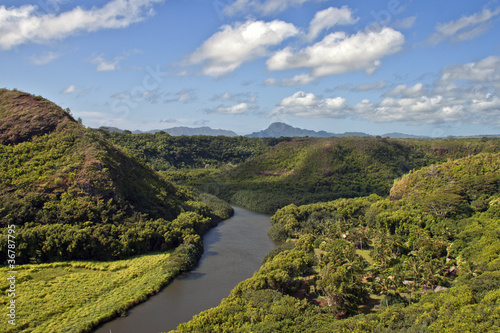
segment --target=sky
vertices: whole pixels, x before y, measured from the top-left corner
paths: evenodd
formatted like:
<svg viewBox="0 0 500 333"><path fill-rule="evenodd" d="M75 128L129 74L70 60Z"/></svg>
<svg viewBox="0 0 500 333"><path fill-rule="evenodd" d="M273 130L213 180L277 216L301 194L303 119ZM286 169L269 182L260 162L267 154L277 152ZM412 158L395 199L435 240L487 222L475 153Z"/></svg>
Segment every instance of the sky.
<svg viewBox="0 0 500 333"><path fill-rule="evenodd" d="M233 130L242 135L261 130L278 121L295 127L339 133L356 131L376 135L395 132L435 137L450 136L500 134L500 1L440 0L359 0L343 1L321 0L105 0L101 1L43 0L35 1L7 0L0 3L0 88L17 89L42 96L71 111L86 126L95 128L105 126L144 131L182 126Z"/></svg>

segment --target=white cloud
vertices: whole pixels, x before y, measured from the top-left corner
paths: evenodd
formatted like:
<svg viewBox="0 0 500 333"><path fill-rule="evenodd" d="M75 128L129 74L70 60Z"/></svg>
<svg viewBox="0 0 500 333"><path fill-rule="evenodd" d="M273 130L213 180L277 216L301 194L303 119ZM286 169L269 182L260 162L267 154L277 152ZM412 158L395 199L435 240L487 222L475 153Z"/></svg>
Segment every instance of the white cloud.
<svg viewBox="0 0 500 333"><path fill-rule="evenodd" d="M177 123L178 121L177 119L173 118L170 118L166 119L162 119L158 122L161 123Z"/></svg>
<svg viewBox="0 0 500 333"><path fill-rule="evenodd" d="M473 124L486 124L500 126L500 100L499 96L500 90L500 57L491 56L478 61L444 68L430 91L419 82L413 86L399 85L385 94L386 98L379 103L372 103L366 100L352 107L354 113L363 118L378 122L386 122L399 121L414 124L432 123L437 124L453 122L459 122Z"/></svg>
<svg viewBox="0 0 500 333"><path fill-rule="evenodd" d="M60 57L60 56L61 55L51 51L38 56L33 55L35 56L30 57L30 62L35 65L45 65L55 60Z"/></svg>
<svg viewBox="0 0 500 333"><path fill-rule="evenodd" d="M384 95L386 96L397 97L416 97L421 96L426 94L426 92L422 83L418 83L413 86L409 87L407 85L403 84L398 85L394 88L388 92L387 91Z"/></svg>
<svg viewBox="0 0 500 333"><path fill-rule="evenodd" d="M90 61L91 63L96 65L95 71L99 72L104 71L114 71L118 69L118 67L119 61L123 59L123 57L116 57L112 60L108 60L106 59L101 55L93 57Z"/></svg>
<svg viewBox="0 0 500 333"><path fill-rule="evenodd" d="M164 100L164 103L178 102L187 103L192 101L196 99L196 94L194 90L192 89L183 89L175 93L176 97L169 99Z"/></svg>
<svg viewBox="0 0 500 333"><path fill-rule="evenodd" d="M87 93L91 90L90 89L86 89L78 86L76 85L69 85L69 86L61 91L62 94L69 94L76 93L78 94Z"/></svg>
<svg viewBox="0 0 500 333"><path fill-rule="evenodd" d="M460 121L466 119L466 111L464 107L454 99L445 98L439 95L434 96L425 96L413 98L394 98L390 97L386 98L376 105L364 101L358 104L353 107L354 112L364 118L377 122L395 122L400 121L413 124L430 124Z"/></svg>
<svg viewBox="0 0 500 333"><path fill-rule="evenodd" d="M8 50L15 46L27 43L42 43L57 39L63 39L72 35L84 32L94 32L103 29L116 29L123 28L140 21L153 14L152 7L154 3L162 2L165 0L112 0L100 8L94 7L88 10L78 6L71 10L57 14L47 13L43 14L36 5L25 5L18 7L12 7L0 6L0 48Z"/></svg>
<svg viewBox="0 0 500 333"><path fill-rule="evenodd" d="M227 92L220 94L216 94L212 97L211 101L221 101L219 100L228 101L235 101L239 103L255 103L257 99L257 96L250 93L232 93Z"/></svg>
<svg viewBox="0 0 500 333"><path fill-rule="evenodd" d="M300 74L290 78L285 78L279 81L274 78L270 78L265 80L264 83L265 86L286 86L301 85L308 84L312 82L316 79L309 74Z"/></svg>
<svg viewBox="0 0 500 333"><path fill-rule="evenodd" d="M317 2L321 2L326 0L268 0L264 1L254 0L236 0L231 4L225 7L223 11L224 15L233 16L242 13L255 12L262 15L269 15L278 13L283 11L292 6L299 6L304 3L312 1Z"/></svg>
<svg viewBox="0 0 500 333"><path fill-rule="evenodd" d="M368 74L373 73L381 64L380 59L386 56L400 51L404 41L404 37L401 33L390 28L384 28L379 31L371 31L365 32L361 31L354 35L349 36L343 32L338 32L329 34L321 41L299 51L295 52L289 47L275 53L272 57L268 59L267 64L269 70L281 70L303 68L310 68L312 77L340 74L353 71L363 70Z"/></svg>
<svg viewBox="0 0 500 333"><path fill-rule="evenodd" d="M207 113L232 114L243 114L248 112L252 110L256 110L258 108L256 105L252 105L248 103L238 103L240 104L233 105L231 106L221 105L215 108L206 110Z"/></svg>
<svg viewBox="0 0 500 333"><path fill-rule="evenodd" d="M392 28L397 29L409 29L413 27L416 21L417 17L416 16L412 16L404 19L398 20L391 25Z"/></svg>
<svg viewBox="0 0 500 333"><path fill-rule="evenodd" d="M440 80L437 82L441 85L448 85L455 81L463 80L478 83L482 83L484 84L490 82L500 81L500 56L491 56L476 62L472 62L461 65L450 66L442 70Z"/></svg>
<svg viewBox="0 0 500 333"><path fill-rule="evenodd" d="M271 112L270 116L278 118L284 116L290 116L314 118L340 118L345 116L346 101L344 98L340 97L321 99L321 97L311 93L307 93L302 91L298 91L291 96L284 98L276 108Z"/></svg>
<svg viewBox="0 0 500 333"><path fill-rule="evenodd" d="M354 105L349 105L345 99L341 97L324 99L311 93L307 93L300 91L291 96L284 98L278 106L271 112L270 116L277 117L284 115L309 118L320 117L338 118L343 117L355 117L377 122L399 122L416 125L425 124L446 124L453 123L486 124L500 127L500 57L492 56L475 62L447 67L442 70L438 79L431 85L427 87L420 83L410 86L402 84L397 86L384 94L384 98L377 103L366 99Z"/></svg>
<svg viewBox="0 0 500 333"><path fill-rule="evenodd" d="M333 27L337 25L348 25L355 24L360 18L353 18L351 9L346 6L343 6L340 8L331 7L321 11L317 12L314 17L310 23L309 32L307 38L312 41L318 36L320 32L326 29Z"/></svg>
<svg viewBox="0 0 500 333"><path fill-rule="evenodd" d="M192 54L188 57L188 63L193 64L197 64L204 63L203 74L216 77L222 76L233 71L239 67L245 62L253 60L257 58L265 56L268 52L269 47L280 44L285 39L297 34L298 32L294 25L282 21L276 20L271 22L255 21L250 20L244 23L237 23L233 26L227 25L222 26L220 31L216 33L207 40Z"/></svg>
<svg viewBox="0 0 500 333"><path fill-rule="evenodd" d="M356 91L364 91L381 90L385 88L386 88L387 84L388 83L382 80L379 80L378 82L372 83L361 84L356 86L351 90Z"/></svg>
<svg viewBox="0 0 500 333"><path fill-rule="evenodd" d="M131 56L132 55L142 53L142 50L134 49L129 51L123 52L121 56L117 56L111 60L106 59L103 55L94 56L89 60L91 64L96 64L96 72L107 71L114 71L119 69L119 62Z"/></svg>
<svg viewBox="0 0 500 333"><path fill-rule="evenodd" d="M445 40L448 39L453 42L458 42L472 39L480 35L490 29L490 23L492 19L500 13L500 7L493 11L489 9L485 8L480 12L468 16L464 16L457 20L446 23L441 23L437 25L435 29L436 31L428 40L429 43L436 44Z"/></svg>

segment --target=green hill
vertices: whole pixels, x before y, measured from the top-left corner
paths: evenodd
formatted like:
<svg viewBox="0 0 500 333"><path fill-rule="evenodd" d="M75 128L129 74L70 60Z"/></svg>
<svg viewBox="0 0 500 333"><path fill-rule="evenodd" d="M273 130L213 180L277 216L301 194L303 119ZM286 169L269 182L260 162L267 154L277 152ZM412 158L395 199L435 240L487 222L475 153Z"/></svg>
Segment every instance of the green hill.
<svg viewBox="0 0 500 333"><path fill-rule="evenodd" d="M257 156L247 160L235 167L203 180L214 185L207 188L225 200L242 206L269 213L273 213L279 208L291 203L302 204L345 198L364 196L371 194L388 195L394 179L403 175L411 170L452 158L458 158L483 152L500 152L500 140L492 139L475 139L463 140L443 139L427 140L347 137L345 138L295 138L280 143ZM193 185L203 186L198 179Z"/></svg>
<svg viewBox="0 0 500 333"><path fill-rule="evenodd" d="M51 102L40 97L21 92L2 89L0 95L0 222L3 229L10 225L16 225L18 263L81 259L107 260L176 247L191 234L201 235L209 226L229 216L230 210L217 200L218 212L213 211L193 190L172 184L154 171L143 162L117 147L97 133L86 129L75 121L69 113ZM0 245L2 251L7 248L6 232L1 232ZM215 203L215 199L206 197L205 201Z"/></svg>

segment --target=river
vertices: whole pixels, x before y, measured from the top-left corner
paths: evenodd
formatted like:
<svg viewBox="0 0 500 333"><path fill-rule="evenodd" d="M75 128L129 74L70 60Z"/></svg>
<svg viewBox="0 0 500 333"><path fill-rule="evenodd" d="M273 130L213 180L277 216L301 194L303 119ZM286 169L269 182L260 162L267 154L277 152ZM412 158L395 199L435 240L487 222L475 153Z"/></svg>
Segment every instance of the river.
<svg viewBox="0 0 500 333"><path fill-rule="evenodd" d="M207 232L204 238L204 253L198 266L192 271L178 277L158 294L131 309L126 317L120 317L109 322L97 329L94 333L132 333L136 332L149 333L167 332L176 328L179 324L190 320L193 315L218 305L238 283L250 277L259 267L266 254L275 248L276 244L268 237L267 232L270 226L270 219L268 215L258 213L238 207L233 207L235 211L234 216Z"/></svg>

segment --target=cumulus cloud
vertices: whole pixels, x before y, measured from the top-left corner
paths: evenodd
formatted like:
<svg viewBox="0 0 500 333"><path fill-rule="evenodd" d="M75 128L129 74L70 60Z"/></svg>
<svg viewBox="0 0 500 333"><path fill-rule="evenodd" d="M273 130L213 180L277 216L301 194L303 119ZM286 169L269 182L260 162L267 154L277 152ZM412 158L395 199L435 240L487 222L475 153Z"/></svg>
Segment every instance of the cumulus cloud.
<svg viewBox="0 0 500 333"><path fill-rule="evenodd" d="M482 34L491 28L491 20L500 13L500 7L492 11L491 9L485 8L480 12L468 16L464 16L457 20L446 23L439 23L435 29L435 33L428 39L428 43L435 44L448 39L453 42L458 42L472 39Z"/></svg>
<svg viewBox="0 0 500 333"><path fill-rule="evenodd" d="M292 6L299 6L304 3L312 1L317 2L326 1L324 0L268 0L264 1L254 0L236 0L231 4L227 5L223 10L224 15L233 16L242 13L254 12L263 15L269 15L278 13L283 11Z"/></svg>
<svg viewBox="0 0 500 333"><path fill-rule="evenodd" d="M378 103L372 103L368 101L364 101L352 107L354 113L364 118L379 122L400 121L415 124L431 123L436 124L452 122L462 122L472 124L494 124L500 127L500 100L498 96L500 92L500 57L491 56L478 61L447 67L442 70L438 79L434 82L432 90L428 90L420 82L412 86L400 85L385 94L386 98Z"/></svg>
<svg viewBox="0 0 500 333"><path fill-rule="evenodd" d="M203 70L203 74L216 77L222 76L233 71L239 67L245 62L267 55L269 51L269 47L280 44L284 40L299 33L296 27L292 24L277 20L271 22L257 21L250 20L244 23L237 23L233 26L227 25L222 26L220 30L203 43L188 59L188 64L204 64Z"/></svg>
<svg viewBox="0 0 500 333"><path fill-rule="evenodd" d="M307 36L308 40L314 40L318 36L320 32L326 29L333 27L337 25L348 25L355 24L360 18L353 18L351 9L346 6L343 6L340 8L331 7L321 11L317 12L314 17L310 23L309 32Z"/></svg>
<svg viewBox="0 0 500 333"><path fill-rule="evenodd" d="M325 36L323 40L301 50L295 52L289 47L279 51L267 60L267 66L269 70L282 70L304 68L310 68L312 77L320 77L328 75L342 74L347 72L363 70L368 74L372 74L381 64L381 58L400 51L405 39L401 33L391 28L386 27L378 31L361 31L356 34L350 36L343 32L336 32Z"/></svg>
<svg viewBox="0 0 500 333"><path fill-rule="evenodd" d="M441 71L440 79L437 83L440 85L448 85L456 81L460 81L460 80L483 84L492 83L500 81L500 56L491 56L481 60L464 64L447 67Z"/></svg>
<svg viewBox="0 0 500 333"><path fill-rule="evenodd" d="M116 29L123 28L140 21L153 14L152 5L165 0L112 0L100 8L94 7L90 9L85 9L79 6L69 11L56 14L40 12L36 5L25 5L18 7L12 7L0 6L0 48L7 50L15 46L27 43L42 43L57 39L63 39L72 35L84 32L93 32L104 29Z"/></svg>
<svg viewBox="0 0 500 333"><path fill-rule="evenodd" d="M500 57L492 56L481 60L469 63L447 67L442 70L438 78L431 86L424 86L421 82L411 86L403 84L399 85L385 93L381 101L373 102L367 99L350 106L343 97L325 98L301 91L283 99L270 115L276 117L283 115L302 117L323 117L328 118L351 117L364 119L376 122L399 122L416 125L423 124L441 124L457 122L472 124L484 124L500 126L500 70Z"/></svg>
<svg viewBox="0 0 500 333"><path fill-rule="evenodd" d="M271 112L270 116L278 118L284 116L290 116L314 118L340 118L345 116L346 101L343 97L328 98L324 99L312 93L307 93L302 91L298 91L291 96L284 98L276 108Z"/></svg>
<svg viewBox="0 0 500 333"><path fill-rule="evenodd" d="M241 103L234 105L230 106L224 105L220 105L212 109L207 109L206 112L209 113L228 114L232 114L234 115L239 114L243 114L249 112L249 111L258 109L258 106L247 103Z"/></svg>

